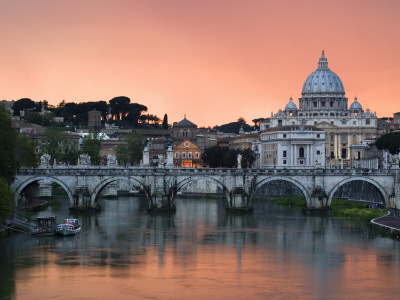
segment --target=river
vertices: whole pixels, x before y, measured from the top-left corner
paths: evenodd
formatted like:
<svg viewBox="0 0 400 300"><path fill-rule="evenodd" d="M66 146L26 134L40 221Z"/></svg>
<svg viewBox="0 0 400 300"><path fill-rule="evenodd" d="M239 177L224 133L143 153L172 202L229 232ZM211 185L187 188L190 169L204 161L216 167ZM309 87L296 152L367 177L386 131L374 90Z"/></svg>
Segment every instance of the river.
<svg viewBox="0 0 400 300"><path fill-rule="evenodd" d="M289 210L261 200L256 202L254 214L250 216L227 216L219 199L197 198L182 198L177 200L177 210L174 216L150 216L144 210L146 205L142 197L121 197L117 199L100 199L104 210L96 214L78 216L84 229L74 237L32 237L27 234L17 234L0 240L0 299L395 299L400 297L400 243L381 236L363 224L329 217L304 216L301 212ZM59 197L59 205L40 212L38 216L56 215L59 221L69 216L67 199Z"/></svg>

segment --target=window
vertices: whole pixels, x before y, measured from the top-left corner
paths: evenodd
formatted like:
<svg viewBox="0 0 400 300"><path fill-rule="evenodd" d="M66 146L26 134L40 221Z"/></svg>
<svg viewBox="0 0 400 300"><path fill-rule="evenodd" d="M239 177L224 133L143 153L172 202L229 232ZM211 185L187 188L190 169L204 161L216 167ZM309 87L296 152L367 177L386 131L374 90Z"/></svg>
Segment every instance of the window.
<svg viewBox="0 0 400 300"><path fill-rule="evenodd" d="M303 160L301 160L300 163L301 165L304 164Z"/></svg>
<svg viewBox="0 0 400 300"><path fill-rule="evenodd" d="M282 120L278 120L278 126L282 126Z"/></svg>
<svg viewBox="0 0 400 300"><path fill-rule="evenodd" d="M186 158L186 153L183 152L182 154L182 158Z"/></svg>
<svg viewBox="0 0 400 300"><path fill-rule="evenodd" d="M199 153L197 151L194 156L195 158L199 158Z"/></svg>
<svg viewBox="0 0 400 300"><path fill-rule="evenodd" d="M286 138L286 134L283 134L283 138Z"/></svg>
<svg viewBox="0 0 400 300"><path fill-rule="evenodd" d="M286 165L287 163L287 161L285 160L283 160L283 164Z"/></svg>
<svg viewBox="0 0 400 300"><path fill-rule="evenodd" d="M370 125L370 119L366 119L366 125Z"/></svg>
<svg viewBox="0 0 400 300"><path fill-rule="evenodd" d="M179 158L179 153L177 151L175 154L175 158Z"/></svg>
<svg viewBox="0 0 400 300"><path fill-rule="evenodd" d="M347 149L346 148L342 148L342 149L341 153L342 151L341 156L342 158L346 158L347 156Z"/></svg>
<svg viewBox="0 0 400 300"><path fill-rule="evenodd" d="M301 147L299 149L299 157L303 158L304 156L304 149L305 148Z"/></svg>
<svg viewBox="0 0 400 300"><path fill-rule="evenodd" d="M285 149L283 152L283 157L285 157L286 159L287 155L287 151Z"/></svg>
<svg viewBox="0 0 400 300"><path fill-rule="evenodd" d="M190 151L188 154L188 158L192 158L192 153Z"/></svg>
<svg viewBox="0 0 400 300"><path fill-rule="evenodd" d="M320 138L320 134L317 134L317 138Z"/></svg>

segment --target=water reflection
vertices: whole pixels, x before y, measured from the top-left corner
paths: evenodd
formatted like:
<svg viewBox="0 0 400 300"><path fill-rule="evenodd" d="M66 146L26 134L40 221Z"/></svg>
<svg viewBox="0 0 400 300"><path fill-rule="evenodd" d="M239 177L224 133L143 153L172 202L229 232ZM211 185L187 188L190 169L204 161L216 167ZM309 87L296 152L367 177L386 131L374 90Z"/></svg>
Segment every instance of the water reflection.
<svg viewBox="0 0 400 300"><path fill-rule="evenodd" d="M123 299L142 298L165 299L203 299L212 297L216 299L282 299L292 297L299 299L354 299L391 298L399 293L400 266L399 243L382 238L362 224L338 220L330 217L306 217L299 212L272 205L265 201L256 202L255 213L251 216L226 215L220 199L184 198L178 200L176 214L152 216L145 212L146 204L143 198L120 198L116 199L102 199L101 206L105 209L101 213L88 215L73 215L80 219L83 230L76 236L35 238L25 235L19 235L0 241L0 296L5 299L13 298L18 299L60 298L111 299L118 297ZM56 215L60 220L69 216L63 199L57 209L49 208L40 215Z"/></svg>

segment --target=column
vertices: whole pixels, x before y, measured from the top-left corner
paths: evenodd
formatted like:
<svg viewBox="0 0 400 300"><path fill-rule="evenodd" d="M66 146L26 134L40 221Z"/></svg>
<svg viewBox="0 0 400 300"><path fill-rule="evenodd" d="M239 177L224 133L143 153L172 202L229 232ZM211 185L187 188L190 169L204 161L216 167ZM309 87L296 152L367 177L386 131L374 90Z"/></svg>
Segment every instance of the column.
<svg viewBox="0 0 400 300"><path fill-rule="evenodd" d="M334 158L336 159L338 155L337 154L337 144L338 146L337 139L337 133L335 133L334 136Z"/></svg>

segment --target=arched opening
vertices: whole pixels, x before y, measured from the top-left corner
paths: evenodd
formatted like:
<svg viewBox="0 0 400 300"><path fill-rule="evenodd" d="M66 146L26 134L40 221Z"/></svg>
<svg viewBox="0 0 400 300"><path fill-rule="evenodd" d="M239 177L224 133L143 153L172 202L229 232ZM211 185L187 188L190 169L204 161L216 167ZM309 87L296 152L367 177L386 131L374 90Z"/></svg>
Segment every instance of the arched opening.
<svg viewBox="0 0 400 300"><path fill-rule="evenodd" d="M18 210L29 211L40 211L49 210L49 212L56 211L67 211L73 204L72 194L67 185L55 178L49 177L36 177L27 180L18 187L16 188L15 199L15 205Z"/></svg>
<svg viewBox="0 0 400 300"><path fill-rule="evenodd" d="M305 206L307 202L308 196L306 190L298 183L293 180L290 180L286 178L277 178L275 179L268 179L263 181L258 184L256 189L253 194L252 199L256 207L257 206L264 205L266 201L274 203L279 204L301 207Z"/></svg>
<svg viewBox="0 0 400 300"><path fill-rule="evenodd" d="M90 200L92 204L99 207L103 210L115 210L115 205L119 205L135 206L139 210L144 210L148 207L148 203L143 189L143 184L138 180L131 177L115 177L113 178L109 178L98 184L98 185L94 190Z"/></svg>
<svg viewBox="0 0 400 300"><path fill-rule="evenodd" d="M192 177L186 178L177 183L177 197L180 201L184 199L197 197L201 198L205 198L210 201L216 200L215 204L221 204L225 207L229 206L228 205L228 197L229 197L227 188L221 183L217 180L211 177L203 176L205 177Z"/></svg>
<svg viewBox="0 0 400 300"><path fill-rule="evenodd" d="M380 190L373 184L365 180L351 180L337 187L337 188L332 197L331 203L338 199L344 199L350 201L362 203L370 207L385 207L385 199Z"/></svg>

